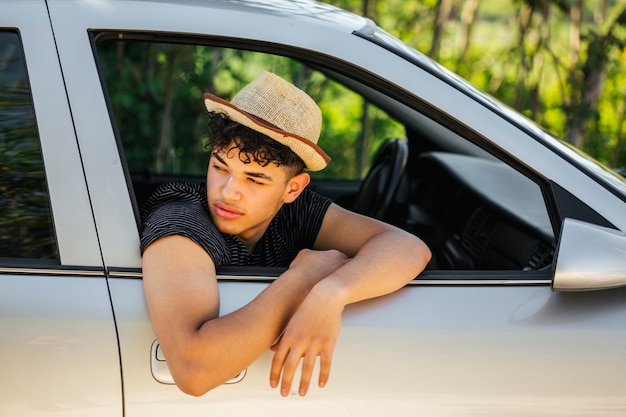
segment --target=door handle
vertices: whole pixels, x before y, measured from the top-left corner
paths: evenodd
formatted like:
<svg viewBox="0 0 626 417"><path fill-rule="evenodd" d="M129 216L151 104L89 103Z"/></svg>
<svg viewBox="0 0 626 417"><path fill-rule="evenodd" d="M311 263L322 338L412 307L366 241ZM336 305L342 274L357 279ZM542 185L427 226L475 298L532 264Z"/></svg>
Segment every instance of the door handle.
<svg viewBox="0 0 626 417"><path fill-rule="evenodd" d="M167 363L157 339L152 343L150 356L151 370L152 374L156 381L163 384L174 385L175 383L167 365ZM247 369L245 369L236 376L225 383L226 384L234 384L239 382L246 376Z"/></svg>

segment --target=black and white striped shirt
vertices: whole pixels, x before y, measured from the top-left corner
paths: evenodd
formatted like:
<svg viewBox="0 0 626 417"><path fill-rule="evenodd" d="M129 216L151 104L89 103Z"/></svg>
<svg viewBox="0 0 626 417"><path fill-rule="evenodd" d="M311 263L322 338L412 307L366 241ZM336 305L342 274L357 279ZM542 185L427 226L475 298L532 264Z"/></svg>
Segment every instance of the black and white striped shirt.
<svg viewBox="0 0 626 417"><path fill-rule="evenodd" d="M181 235L189 238L202 247L212 258L216 266L229 265L281 267L287 267L301 249L312 248L331 200L307 189L292 203L283 205L272 221L252 252L235 236L221 233L217 230L210 217L206 194L206 185L184 182L175 182L163 186L150 196L142 210L143 233L141 239L141 248L142 254L146 247L159 238L172 235Z"/></svg>

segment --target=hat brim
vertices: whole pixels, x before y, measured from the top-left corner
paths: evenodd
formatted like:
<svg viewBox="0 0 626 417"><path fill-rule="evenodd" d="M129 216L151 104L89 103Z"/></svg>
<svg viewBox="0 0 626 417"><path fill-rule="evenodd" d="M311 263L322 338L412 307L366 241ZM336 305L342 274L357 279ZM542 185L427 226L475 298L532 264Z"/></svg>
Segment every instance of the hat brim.
<svg viewBox="0 0 626 417"><path fill-rule="evenodd" d="M210 93L204 93L204 100L205 106L208 111L219 112L223 113L230 119L236 122L265 135L288 147L302 159L308 171L318 171L326 167L331 158L315 143L305 138L293 133L285 131L233 105L229 102L221 98Z"/></svg>

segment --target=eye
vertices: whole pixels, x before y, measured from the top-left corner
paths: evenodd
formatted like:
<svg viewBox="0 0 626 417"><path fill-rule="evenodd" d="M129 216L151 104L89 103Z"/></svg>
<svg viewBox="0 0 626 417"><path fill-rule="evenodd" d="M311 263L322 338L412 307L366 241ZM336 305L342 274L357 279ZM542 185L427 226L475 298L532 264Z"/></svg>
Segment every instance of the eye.
<svg viewBox="0 0 626 417"><path fill-rule="evenodd" d="M212 164L212 167L215 171L220 172L226 172L226 169L223 167L217 164Z"/></svg>
<svg viewBox="0 0 626 417"><path fill-rule="evenodd" d="M248 180L249 181L254 184L257 185L265 185L265 183L260 181L253 177L249 177Z"/></svg>

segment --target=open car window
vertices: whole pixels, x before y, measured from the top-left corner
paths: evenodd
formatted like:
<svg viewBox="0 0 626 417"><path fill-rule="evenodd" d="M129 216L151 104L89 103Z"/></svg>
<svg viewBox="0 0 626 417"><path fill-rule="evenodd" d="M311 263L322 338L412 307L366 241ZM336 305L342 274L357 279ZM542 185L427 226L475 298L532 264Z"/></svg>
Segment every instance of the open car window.
<svg viewBox="0 0 626 417"><path fill-rule="evenodd" d="M209 154L204 146L207 119L201 94L207 91L229 100L262 70L274 72L306 91L319 105L323 114L323 129L319 143L332 158L330 165L320 173L312 173L312 188L341 205L394 224L422 238L435 254L428 270L459 271L547 271L552 265L556 241L541 187L515 169L478 148L463 137L434 122L415 110L368 88L358 93L359 82L336 74L331 70L284 56L225 47L154 41L102 36L95 43L113 120L117 130L120 150L125 159L130 188L138 209L158 185L175 180L204 181ZM402 164L390 198L383 210L370 210L383 204L378 192L386 194L386 178L397 173L395 164Z"/></svg>

